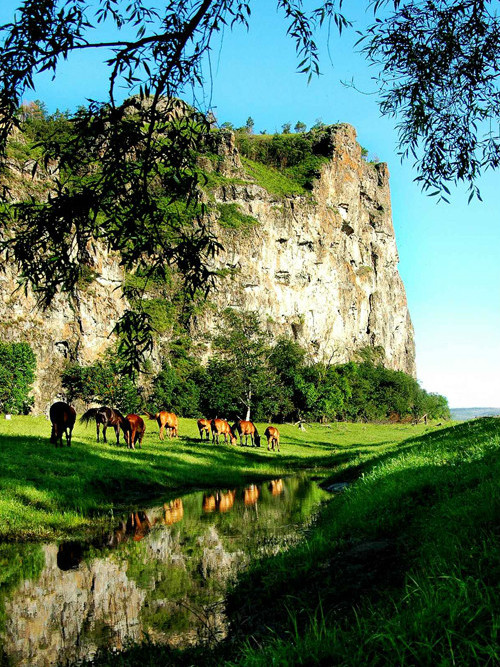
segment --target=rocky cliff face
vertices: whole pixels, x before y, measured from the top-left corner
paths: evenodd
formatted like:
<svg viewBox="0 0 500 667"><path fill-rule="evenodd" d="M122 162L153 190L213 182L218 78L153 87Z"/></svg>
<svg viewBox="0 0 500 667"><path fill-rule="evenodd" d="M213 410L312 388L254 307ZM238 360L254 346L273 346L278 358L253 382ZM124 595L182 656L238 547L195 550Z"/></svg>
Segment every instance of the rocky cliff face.
<svg viewBox="0 0 500 667"><path fill-rule="evenodd" d="M369 164L364 159L353 128L347 125L331 127L332 153L313 189L312 196L277 197L261 187L245 173L231 137L220 146L222 173L238 176L238 181L221 185L213 192L217 203L237 205L242 212L253 217L258 223L245 231L219 230L225 249L217 259L217 268L232 269L230 278L222 279L213 300L221 311L226 307L257 311L271 335L288 335L307 348L314 359L339 363L351 359L360 348L382 346L387 366L415 375L415 359L413 333L403 284L397 270L398 256L392 223L388 170L385 164ZM38 377L35 389L35 410L43 412L60 391L60 372L67 358L86 364L96 360L111 343L110 333L125 308L119 287L123 276L116 257L104 254L96 259L95 269L99 277L79 293L78 302L71 304L62 296L48 312L37 311L35 297L15 291L17 278L11 269L0 275L0 335L3 341L26 340L32 345L38 360ZM197 320L194 335L213 330L218 326L218 317L211 311Z"/></svg>
<svg viewBox="0 0 500 667"><path fill-rule="evenodd" d="M18 288L15 271L10 267L0 274L0 339L6 342L28 341L37 357L37 377L34 388L35 412L45 412L61 391L61 373L67 360L76 360L83 364L90 364L102 355L112 342L110 335L116 322L121 316L125 308L120 289L122 273L116 258L103 253L95 259L98 278L90 285L79 291L76 301L72 303L65 294L58 296L52 306L44 312L38 308L35 296L30 292L26 295Z"/></svg>
<svg viewBox="0 0 500 667"><path fill-rule="evenodd" d="M225 203L234 203L260 223L246 234L226 234L220 266L237 269L236 277L224 283L218 293L217 305L258 311L272 334L292 336L312 353L316 360L342 362L352 359L358 349L368 346L383 346L387 366L415 376L415 358L413 332L404 287L397 269L399 261L392 222L388 169L384 163L370 164L363 159L354 128L346 125L332 127L334 148L329 163L324 166L311 197L278 198L272 196L256 184L222 186L217 193L218 200ZM230 147L226 150L233 158L234 167L238 172L238 157Z"/></svg>

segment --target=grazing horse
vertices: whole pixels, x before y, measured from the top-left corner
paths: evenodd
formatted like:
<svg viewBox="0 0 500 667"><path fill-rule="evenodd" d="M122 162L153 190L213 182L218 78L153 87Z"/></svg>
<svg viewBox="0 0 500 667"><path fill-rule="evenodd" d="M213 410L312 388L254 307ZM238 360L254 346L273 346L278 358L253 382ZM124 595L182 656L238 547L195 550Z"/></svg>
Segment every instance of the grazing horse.
<svg viewBox="0 0 500 667"><path fill-rule="evenodd" d="M85 412L80 419L81 422L87 425L90 421L95 420L96 422L97 442L99 442L100 430L101 424L103 428L103 441L107 444L106 433L106 429L113 426L116 436L116 444L119 445L120 428L123 430L125 441L128 442L127 435L130 431L130 425L127 419L117 410L104 406L97 408L92 408Z"/></svg>
<svg viewBox="0 0 500 667"><path fill-rule="evenodd" d="M200 437L203 442L204 438L204 434L206 433L206 440L208 441L210 437L211 429L211 424L210 420L206 419L202 418L204 419L199 419L197 422L198 429L200 434Z"/></svg>
<svg viewBox="0 0 500 667"><path fill-rule="evenodd" d="M145 424L143 419L139 415L135 414L128 414L125 419L129 422L130 430L125 435L125 440L127 444L130 449L134 449L137 442L139 448L141 448L142 442L144 436L145 430Z"/></svg>
<svg viewBox="0 0 500 667"><path fill-rule="evenodd" d="M72 432L76 419L76 412L73 407L64 402L57 402L50 406L49 416L52 426L50 441L54 445L63 447L62 438L64 432L66 436L67 446L71 446L71 440Z"/></svg>
<svg viewBox="0 0 500 667"><path fill-rule="evenodd" d="M251 440L252 446L260 447L260 436L254 424L250 421L241 420L234 424L232 428L234 433L239 433L240 437L240 444L243 445L243 436L245 436L245 445L247 445L248 437L249 435Z"/></svg>
<svg viewBox="0 0 500 667"><path fill-rule="evenodd" d="M268 447L268 452L271 447L274 452L276 446L278 453L280 450L279 444L280 436L279 432L276 427L268 426L264 434L267 439Z"/></svg>
<svg viewBox="0 0 500 667"><path fill-rule="evenodd" d="M161 411L155 414L144 412L150 420L156 420L159 426L159 437L162 441L164 438L164 430L165 428L170 439L175 436L178 437L178 419L175 414L164 411Z"/></svg>
<svg viewBox="0 0 500 667"><path fill-rule="evenodd" d="M236 445L237 441L236 437L230 425L225 420L219 419L213 419L211 422L212 438L212 442L219 444L219 439L220 435L224 435L224 439L226 444L228 435L229 435L230 441L231 444Z"/></svg>

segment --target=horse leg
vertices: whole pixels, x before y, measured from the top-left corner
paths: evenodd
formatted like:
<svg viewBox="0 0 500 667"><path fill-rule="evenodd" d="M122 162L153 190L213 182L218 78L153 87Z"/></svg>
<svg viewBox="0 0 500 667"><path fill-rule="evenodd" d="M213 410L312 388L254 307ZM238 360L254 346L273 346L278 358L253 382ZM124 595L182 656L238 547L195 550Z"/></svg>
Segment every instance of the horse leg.
<svg viewBox="0 0 500 667"><path fill-rule="evenodd" d="M163 440L164 438L164 425L162 424L160 424L159 436L160 440Z"/></svg>
<svg viewBox="0 0 500 667"><path fill-rule="evenodd" d="M106 435L107 425L103 424L102 432L103 434L103 442L106 443L107 443L107 439Z"/></svg>
<svg viewBox="0 0 500 667"><path fill-rule="evenodd" d="M96 426L97 438L97 442L99 442L100 434L100 426L99 422L96 421Z"/></svg>
<svg viewBox="0 0 500 667"><path fill-rule="evenodd" d="M119 446L120 427L118 423L114 428L115 430L116 438L117 442L117 446Z"/></svg>

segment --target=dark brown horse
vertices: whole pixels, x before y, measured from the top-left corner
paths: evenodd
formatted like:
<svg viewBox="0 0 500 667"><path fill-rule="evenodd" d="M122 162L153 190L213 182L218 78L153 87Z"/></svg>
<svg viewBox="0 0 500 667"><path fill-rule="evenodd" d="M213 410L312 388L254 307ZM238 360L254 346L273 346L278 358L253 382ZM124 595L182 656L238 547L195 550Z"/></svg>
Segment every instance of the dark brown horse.
<svg viewBox="0 0 500 667"><path fill-rule="evenodd" d="M243 445L243 436L245 436L245 445L247 445L248 440L248 436L250 436L252 446L260 447L260 436L254 424L250 421L241 420L234 424L232 428L234 433L239 433L240 437L240 444Z"/></svg>
<svg viewBox="0 0 500 667"><path fill-rule="evenodd" d="M268 426L264 434L267 439L268 447L268 452L270 449L280 451L279 443L280 439L280 435L278 429L272 426Z"/></svg>
<svg viewBox="0 0 500 667"><path fill-rule="evenodd" d="M231 427L225 420L219 419L213 419L211 422L212 438L212 442L219 444L219 439L220 435L224 435L225 442L227 445L227 439L229 435L231 444L236 445L237 441L236 437Z"/></svg>
<svg viewBox="0 0 500 667"><path fill-rule="evenodd" d="M127 443L127 435L130 431L130 425L127 419L117 410L104 406L97 408L92 408L85 412L80 419L81 422L87 425L90 421L95 420L96 424L97 442L99 442L100 430L101 424L103 429L103 441L107 443L106 434L106 429L113 426L116 436L116 444L119 445L120 428L123 430L124 436Z"/></svg>
<svg viewBox="0 0 500 667"><path fill-rule="evenodd" d="M71 447L71 440L72 432L76 419L76 412L73 407L64 402L55 402L50 408L49 414L52 427L50 443L63 447L62 438L64 432L66 436L67 445Z"/></svg>
<svg viewBox="0 0 500 667"><path fill-rule="evenodd" d="M156 420L159 426L159 436L162 441L164 438L164 430L166 429L169 438L178 437L178 419L175 414L164 411L161 411L155 414L145 412L149 419Z"/></svg>
<svg viewBox="0 0 500 667"><path fill-rule="evenodd" d="M197 424L200 435L201 440L204 440L204 435L206 432L206 438L207 442L210 438L211 428L211 421L207 419L202 418L197 421Z"/></svg>
<svg viewBox="0 0 500 667"><path fill-rule="evenodd" d="M135 414L127 414L126 419L129 423L130 427L130 431L127 433L125 433L125 440L127 444L130 449L134 449L137 442L139 448L141 448L142 442L144 436L145 430L145 424L143 419L139 415Z"/></svg>

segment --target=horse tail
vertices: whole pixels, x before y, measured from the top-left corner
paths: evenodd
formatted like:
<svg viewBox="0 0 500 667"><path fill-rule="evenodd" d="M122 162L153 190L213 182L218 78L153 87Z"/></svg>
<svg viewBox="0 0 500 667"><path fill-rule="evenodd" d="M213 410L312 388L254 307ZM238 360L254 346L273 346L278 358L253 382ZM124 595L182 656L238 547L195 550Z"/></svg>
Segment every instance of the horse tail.
<svg viewBox="0 0 500 667"><path fill-rule="evenodd" d="M99 408L91 408L83 414L80 418L80 422L86 425L91 421L96 419L96 418Z"/></svg>

